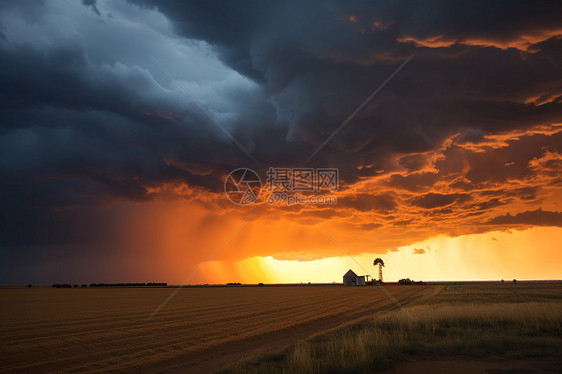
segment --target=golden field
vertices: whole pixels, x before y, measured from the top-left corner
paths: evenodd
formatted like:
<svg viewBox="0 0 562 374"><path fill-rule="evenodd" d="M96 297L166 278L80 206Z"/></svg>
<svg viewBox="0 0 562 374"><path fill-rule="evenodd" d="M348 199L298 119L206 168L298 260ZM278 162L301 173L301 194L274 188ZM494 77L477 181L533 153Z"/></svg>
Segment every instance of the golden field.
<svg viewBox="0 0 562 374"><path fill-rule="evenodd" d="M433 297L420 298L408 305L404 309L379 314L299 343L279 354L267 355L248 363L242 363L227 370L231 373L369 373L389 370L393 373L443 372L452 373L562 373L562 283L480 284L448 285Z"/></svg>
<svg viewBox="0 0 562 374"><path fill-rule="evenodd" d="M173 292L173 288L84 288L60 289L45 287L0 289L2 324L0 328L0 372L209 372L245 358L252 358L258 354L281 350L313 335L355 320L397 308L380 287L304 286L223 287L182 288L152 319L148 318ZM444 286L406 286L389 285L384 288L402 303L407 304L415 300L428 299L442 290Z"/></svg>

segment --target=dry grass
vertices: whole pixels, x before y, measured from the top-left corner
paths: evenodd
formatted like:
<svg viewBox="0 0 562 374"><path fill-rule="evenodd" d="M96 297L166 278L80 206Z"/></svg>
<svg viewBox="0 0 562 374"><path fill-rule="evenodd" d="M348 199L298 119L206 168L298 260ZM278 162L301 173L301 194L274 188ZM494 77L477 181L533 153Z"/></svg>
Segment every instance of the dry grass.
<svg viewBox="0 0 562 374"><path fill-rule="evenodd" d="M327 286L297 287L270 287L194 288L182 289L151 321L146 320L157 306L169 296L172 290L163 288L147 289L56 289L35 287L30 289L0 289L0 315L2 322L0 329L0 372L27 371L42 372L53 371L76 372L133 371L137 368L174 360L181 363L186 354L213 349L223 344L281 329L328 316L364 311L389 302L387 297L376 287L350 288ZM390 288L394 296L401 299L411 291L406 288Z"/></svg>
<svg viewBox="0 0 562 374"><path fill-rule="evenodd" d="M448 287L446 291L434 297L423 300L417 305L407 307L409 315L401 311L394 311L314 338L296 345L281 354L266 356L254 362L241 364L228 371L235 373L357 373L384 370L405 355L413 355L421 357L436 356L455 356L484 357L494 355L502 355L508 358L559 356L562 349L562 303L560 285L527 285L506 287L502 285L462 285Z"/></svg>

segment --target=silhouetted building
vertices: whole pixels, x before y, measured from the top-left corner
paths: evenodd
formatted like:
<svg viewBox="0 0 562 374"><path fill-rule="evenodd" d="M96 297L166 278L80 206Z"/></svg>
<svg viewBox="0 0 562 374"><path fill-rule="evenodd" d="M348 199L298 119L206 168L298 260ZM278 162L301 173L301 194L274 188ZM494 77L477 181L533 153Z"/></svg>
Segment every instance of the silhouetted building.
<svg viewBox="0 0 562 374"><path fill-rule="evenodd" d="M343 276L343 285L346 286L365 286L365 276L360 276L356 275L351 269Z"/></svg>

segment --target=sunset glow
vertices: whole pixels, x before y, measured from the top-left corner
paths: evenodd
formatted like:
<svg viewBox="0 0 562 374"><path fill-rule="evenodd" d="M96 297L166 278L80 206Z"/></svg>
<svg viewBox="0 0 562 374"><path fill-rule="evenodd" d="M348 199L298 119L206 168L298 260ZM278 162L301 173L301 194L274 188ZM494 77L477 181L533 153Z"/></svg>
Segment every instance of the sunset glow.
<svg viewBox="0 0 562 374"><path fill-rule="evenodd" d="M120 282L163 282L183 284L340 282L347 269L374 275L373 258L383 257L388 282L407 277L419 280L559 279L562 273L562 76L560 64L562 28L555 12L520 4L505 15L490 5L481 5L489 18L476 22L472 7L452 6L435 13L415 4L407 6L345 4L323 7L255 4L251 11L229 4L224 10L163 2L69 2L54 0L44 4L1 6L0 31L2 110L0 141L2 184L2 284ZM288 187L309 199L290 204L270 198ZM260 181L243 179L249 169ZM244 171L239 177L227 179L236 170Z"/></svg>

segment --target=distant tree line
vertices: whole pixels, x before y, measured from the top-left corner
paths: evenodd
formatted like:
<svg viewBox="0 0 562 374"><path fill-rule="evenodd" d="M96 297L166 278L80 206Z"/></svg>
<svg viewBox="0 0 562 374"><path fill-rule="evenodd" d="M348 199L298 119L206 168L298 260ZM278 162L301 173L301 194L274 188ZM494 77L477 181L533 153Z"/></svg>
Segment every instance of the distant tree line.
<svg viewBox="0 0 562 374"><path fill-rule="evenodd" d="M242 284L238 282L237 282L230 282L225 285L230 286L238 286Z"/></svg>
<svg viewBox="0 0 562 374"><path fill-rule="evenodd" d="M398 281L398 284L403 285L424 285L424 281L423 283L421 280L417 282L408 278L403 278Z"/></svg>
<svg viewBox="0 0 562 374"><path fill-rule="evenodd" d="M136 287L159 286L167 286L166 282L153 282L149 283L93 283L89 285L89 287ZM74 287L76 288L80 286L76 284L74 286L64 283L66 284L53 284L52 287L57 288L70 288ZM88 284L83 284L79 287L85 288L88 287Z"/></svg>
<svg viewBox="0 0 562 374"><path fill-rule="evenodd" d="M155 282L151 282L153 283L96 283L90 284L90 287L136 287L155 286L167 286L167 283L163 282L161 283Z"/></svg>
<svg viewBox="0 0 562 374"><path fill-rule="evenodd" d="M72 285L68 284L53 284L52 287L57 288L72 288Z"/></svg>

